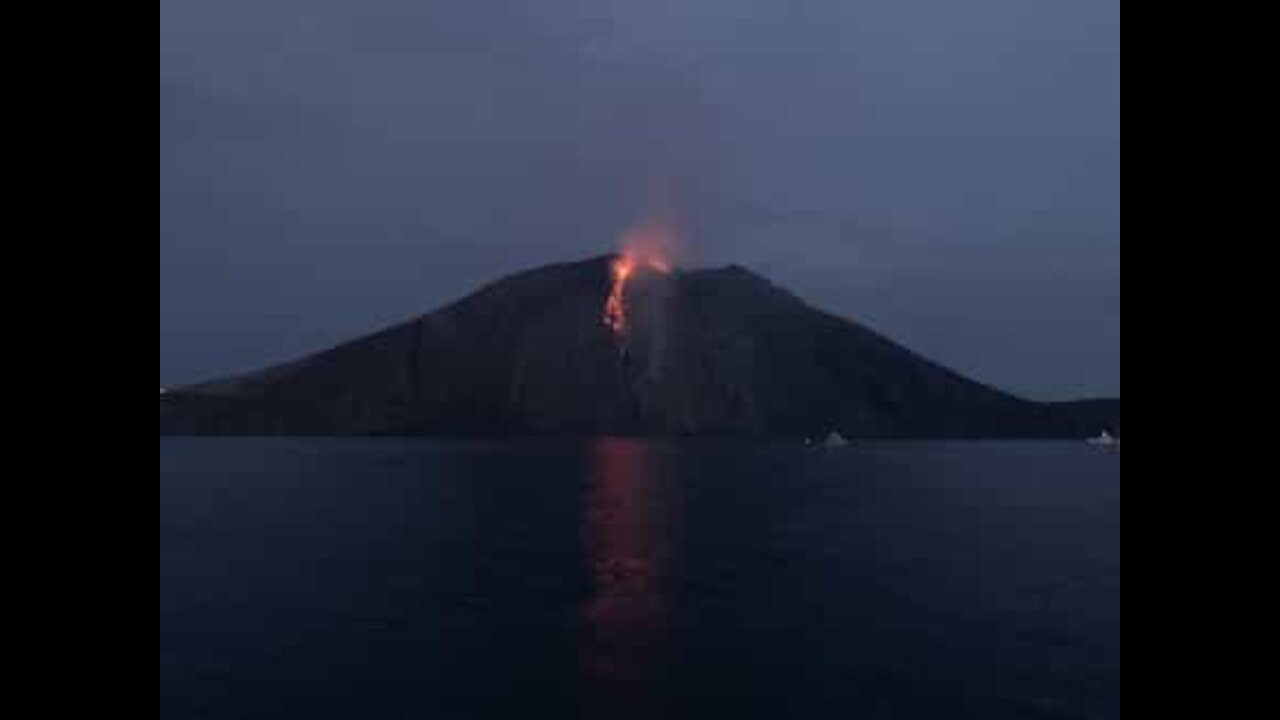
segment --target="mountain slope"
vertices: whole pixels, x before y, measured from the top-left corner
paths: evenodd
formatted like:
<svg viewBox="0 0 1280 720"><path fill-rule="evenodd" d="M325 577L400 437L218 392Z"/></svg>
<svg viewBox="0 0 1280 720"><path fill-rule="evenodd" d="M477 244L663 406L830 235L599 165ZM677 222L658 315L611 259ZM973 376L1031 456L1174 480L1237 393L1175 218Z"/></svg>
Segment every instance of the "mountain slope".
<svg viewBox="0 0 1280 720"><path fill-rule="evenodd" d="M602 323L602 308L611 288L610 257L526 273L495 284L439 312L309 358L252 375L178 390L161 396L161 435L478 436L543 435L573 436L616 435L800 437L838 431L855 438L977 438L1086 437L1119 425L1119 401L1050 405L1030 403L963 378L862 327L808 307L794 296L741 268L643 277L629 292L629 335L623 342Z"/></svg>

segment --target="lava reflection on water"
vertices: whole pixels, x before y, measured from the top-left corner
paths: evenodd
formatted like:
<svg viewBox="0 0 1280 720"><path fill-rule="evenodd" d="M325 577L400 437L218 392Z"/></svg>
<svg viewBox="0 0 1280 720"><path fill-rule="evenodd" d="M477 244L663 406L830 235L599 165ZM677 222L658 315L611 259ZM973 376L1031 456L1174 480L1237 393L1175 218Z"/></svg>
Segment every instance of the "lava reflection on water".
<svg viewBox="0 0 1280 720"><path fill-rule="evenodd" d="M591 593L581 612L582 641L581 652L583 678L600 692L601 703L620 697L656 699L650 690L664 635L668 607L663 587L667 575L670 523L654 495L651 483L661 476L655 471L658 459L651 445L625 440L602 440L593 447L593 464L583 520L584 555L591 581ZM642 708L632 708L626 712L641 712Z"/></svg>

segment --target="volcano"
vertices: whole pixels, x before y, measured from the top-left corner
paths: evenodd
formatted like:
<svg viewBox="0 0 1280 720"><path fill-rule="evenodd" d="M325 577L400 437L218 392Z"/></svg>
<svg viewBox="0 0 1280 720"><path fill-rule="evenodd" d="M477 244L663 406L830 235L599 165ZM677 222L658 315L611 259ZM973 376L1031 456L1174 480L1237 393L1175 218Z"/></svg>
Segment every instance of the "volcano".
<svg viewBox="0 0 1280 720"><path fill-rule="evenodd" d="M594 436L799 438L838 434L857 439L1085 438L1120 425L1120 400L1048 404L1030 402L970 380L901 347L867 328L811 307L792 294L743 268L691 271L640 269L626 288L625 309L619 300L617 256L541 269L505 279L435 313L299 361L239 377L161 392L160 435L217 436L437 436L441 437Z"/></svg>

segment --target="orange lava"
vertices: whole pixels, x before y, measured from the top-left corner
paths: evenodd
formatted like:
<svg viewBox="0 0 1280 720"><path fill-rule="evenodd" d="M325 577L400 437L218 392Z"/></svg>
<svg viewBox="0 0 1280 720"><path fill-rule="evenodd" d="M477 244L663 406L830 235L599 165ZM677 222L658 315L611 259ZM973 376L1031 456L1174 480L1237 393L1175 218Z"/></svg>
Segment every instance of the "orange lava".
<svg viewBox="0 0 1280 720"><path fill-rule="evenodd" d="M642 272L647 272L668 275L674 270L670 257L678 242L678 234L668 218L655 218L631 231L624 239L622 252L612 265L612 288L605 307L604 324L612 330L617 337L623 338L627 335L630 325L628 315L628 289L632 281Z"/></svg>
<svg viewBox="0 0 1280 720"><path fill-rule="evenodd" d="M671 273L673 269L669 261L659 255L650 255L646 253L627 251L614 261L612 267L613 285L606 304L604 323L619 337L626 337L629 328L627 295L630 283L639 272L646 271L665 275Z"/></svg>

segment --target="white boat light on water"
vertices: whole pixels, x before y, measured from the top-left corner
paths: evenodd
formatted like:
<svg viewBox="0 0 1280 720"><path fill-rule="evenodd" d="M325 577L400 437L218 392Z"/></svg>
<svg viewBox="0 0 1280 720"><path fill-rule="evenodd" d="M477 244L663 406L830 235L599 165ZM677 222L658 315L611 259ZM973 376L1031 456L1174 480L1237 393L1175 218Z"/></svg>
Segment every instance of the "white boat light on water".
<svg viewBox="0 0 1280 720"><path fill-rule="evenodd" d="M1099 437L1091 439L1088 442L1093 445L1111 447L1116 447L1120 446L1120 439L1112 435L1109 431L1104 431Z"/></svg>

